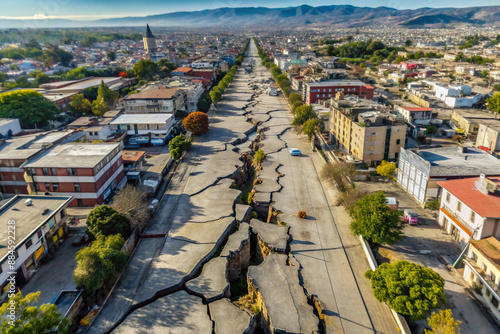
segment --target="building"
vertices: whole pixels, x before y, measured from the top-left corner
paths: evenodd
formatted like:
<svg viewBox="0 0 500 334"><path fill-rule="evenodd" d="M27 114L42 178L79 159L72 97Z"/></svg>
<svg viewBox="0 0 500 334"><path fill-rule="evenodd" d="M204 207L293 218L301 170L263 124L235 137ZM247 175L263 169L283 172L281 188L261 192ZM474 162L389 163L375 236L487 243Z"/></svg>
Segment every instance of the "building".
<svg viewBox="0 0 500 334"><path fill-rule="evenodd" d="M145 162L146 151L129 151L123 150L122 152L122 156L124 167L125 172L135 171L140 170Z"/></svg>
<svg viewBox="0 0 500 334"><path fill-rule="evenodd" d="M150 143L154 145L164 145L169 136L175 122L175 118L172 114L160 113L155 114L130 114L122 115L113 120L110 124L112 130L118 133L126 132L130 136L129 141L130 145L146 144Z"/></svg>
<svg viewBox="0 0 500 334"><path fill-rule="evenodd" d="M402 119L393 114L389 114L384 106L370 100L360 99L357 97L352 97L342 98L340 93L340 100L331 100L330 127L330 141L334 142L340 150L355 157L360 160L372 165L377 165L383 160L394 160L398 159L400 147L404 147L406 138L406 125Z"/></svg>
<svg viewBox="0 0 500 334"><path fill-rule="evenodd" d="M437 199L439 190L438 181L476 177L483 172L487 176L500 176L500 161L491 155L477 148L469 147L443 147L441 148L417 149L407 149L401 148L397 173L397 182L423 206L428 201Z"/></svg>
<svg viewBox="0 0 500 334"><path fill-rule="evenodd" d="M499 137L500 129L500 121L496 120L483 120L479 126L477 133L476 140L476 146L484 150L491 152L495 152L500 150L500 135Z"/></svg>
<svg viewBox="0 0 500 334"><path fill-rule="evenodd" d="M402 102L394 105L394 111L399 114L404 118L407 123L412 124L425 125L429 125L432 119L432 108L422 107L405 102Z"/></svg>
<svg viewBox="0 0 500 334"><path fill-rule="evenodd" d="M170 74L173 76L193 76L193 68L189 67L180 67L178 68L173 70Z"/></svg>
<svg viewBox="0 0 500 334"><path fill-rule="evenodd" d="M152 33L148 24L147 23L146 30L146 34L143 38L144 48L146 50L148 54L151 54L152 52L156 52L157 48L156 43L156 39Z"/></svg>
<svg viewBox="0 0 500 334"><path fill-rule="evenodd" d="M500 322L500 307L499 309L500 297L500 242L498 238L492 236L481 240L471 241L467 256L464 260L465 267L464 268L463 277L477 293L476 296L488 307L495 318Z"/></svg>
<svg viewBox="0 0 500 334"><path fill-rule="evenodd" d="M441 202L438 222L446 232L454 237L455 241L464 246L471 240L479 240L493 236L500 239L500 230L499 226L500 220L500 178L487 178L483 173L480 177L443 181L439 181L438 184L442 189Z"/></svg>
<svg viewBox="0 0 500 334"><path fill-rule="evenodd" d="M21 127L18 119L14 119L0 118L0 135L4 137L15 135L21 132Z"/></svg>
<svg viewBox="0 0 500 334"><path fill-rule="evenodd" d="M41 151L70 138L74 139L76 135L72 136L73 131L55 131L53 132L15 137L5 140L0 140L0 190L4 197L11 197L17 194L28 194L27 187L24 177L24 171L20 166Z"/></svg>
<svg viewBox="0 0 500 334"><path fill-rule="evenodd" d="M113 133L109 124L115 117L81 117L76 120L68 125L68 129L73 129L83 131L86 135L87 140L102 142L114 138L114 133Z"/></svg>
<svg viewBox="0 0 500 334"><path fill-rule="evenodd" d="M125 109L125 113L132 113L136 114L141 113L169 113L173 114L179 110L186 110L187 98L185 90L178 88L163 88L159 89L153 89L145 90L139 93L129 95L122 100L120 104L120 107Z"/></svg>
<svg viewBox="0 0 500 334"><path fill-rule="evenodd" d="M65 233L64 225L67 219L65 209L72 200L71 196L39 196L17 195L0 207L0 224L4 227L0 236L0 280L2 296L5 296L10 285L8 279L12 272L16 272L16 287L30 279L40 265L40 261L52 249L60 243ZM9 265L9 231L15 230L15 243L13 254L16 258L14 266Z"/></svg>
<svg viewBox="0 0 500 334"><path fill-rule="evenodd" d="M91 207L101 203L110 196L112 191L119 187L124 179L124 171L121 153L121 143L90 144L74 143L60 144L31 158L21 166L25 172L25 180L28 186L28 193L39 195L47 194L65 196L70 196L74 198L69 206Z"/></svg>
<svg viewBox="0 0 500 334"><path fill-rule="evenodd" d="M362 98L373 99L374 87L366 84L360 81L335 80L331 81L310 82L305 83L306 88L305 99L306 104L312 104L321 99L328 99L334 97L337 92L342 92L346 95L356 95Z"/></svg>

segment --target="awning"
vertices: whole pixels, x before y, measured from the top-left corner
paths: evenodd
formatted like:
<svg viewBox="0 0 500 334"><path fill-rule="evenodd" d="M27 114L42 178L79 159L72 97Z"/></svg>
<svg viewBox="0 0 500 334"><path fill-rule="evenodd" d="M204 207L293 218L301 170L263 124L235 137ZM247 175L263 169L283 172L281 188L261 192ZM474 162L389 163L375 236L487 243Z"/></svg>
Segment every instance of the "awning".
<svg viewBox="0 0 500 334"><path fill-rule="evenodd" d="M441 208L441 210L458 228L467 234L467 235L472 236L472 231L471 231L466 227L457 219L444 208Z"/></svg>

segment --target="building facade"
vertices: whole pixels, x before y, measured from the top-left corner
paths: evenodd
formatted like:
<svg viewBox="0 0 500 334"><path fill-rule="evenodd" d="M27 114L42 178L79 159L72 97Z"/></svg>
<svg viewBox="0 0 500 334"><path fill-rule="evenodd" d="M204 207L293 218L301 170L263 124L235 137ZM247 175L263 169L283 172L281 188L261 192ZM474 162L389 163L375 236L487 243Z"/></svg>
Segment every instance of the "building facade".
<svg viewBox="0 0 500 334"><path fill-rule="evenodd" d="M337 92L342 92L346 95L352 94L367 99L373 99L374 87L366 84L360 81L335 80L333 81L309 82L305 84L306 91L305 94L305 101L307 105L318 102L318 100L331 98L335 96Z"/></svg>
<svg viewBox="0 0 500 334"><path fill-rule="evenodd" d="M179 88L165 88L161 89L155 89L143 91L139 93L133 94L126 97L120 102L120 107L124 109L125 113L131 113L135 114L144 113L169 113L173 114L179 110L186 110L187 98L186 91Z"/></svg>
<svg viewBox="0 0 500 334"><path fill-rule="evenodd" d="M56 146L30 159L21 166L25 172L24 176L30 194L39 195L47 194L61 196L73 196L73 201L68 205L73 206L90 207L100 204L111 195L112 191L118 187L124 179L124 171L121 153L121 143L91 144L69 143Z"/></svg>

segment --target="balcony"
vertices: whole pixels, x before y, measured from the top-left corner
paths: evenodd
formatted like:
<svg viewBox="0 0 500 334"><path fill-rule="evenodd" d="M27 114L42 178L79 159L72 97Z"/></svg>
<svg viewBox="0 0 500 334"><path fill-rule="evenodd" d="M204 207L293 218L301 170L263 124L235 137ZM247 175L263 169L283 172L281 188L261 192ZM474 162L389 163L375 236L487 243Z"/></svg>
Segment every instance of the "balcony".
<svg viewBox="0 0 500 334"><path fill-rule="evenodd" d="M462 219L459 215L455 213L455 210L453 210L448 206L445 203L441 209L441 211L442 211L449 217L462 229L470 236L472 235L475 229L468 223Z"/></svg>
<svg viewBox="0 0 500 334"><path fill-rule="evenodd" d="M483 285L485 285L490 291L497 299L498 300L500 300L500 288L495 282L492 278L490 274L489 276L483 269L478 266L476 261L469 257L465 257L464 260L465 264L468 265L472 272L476 275Z"/></svg>

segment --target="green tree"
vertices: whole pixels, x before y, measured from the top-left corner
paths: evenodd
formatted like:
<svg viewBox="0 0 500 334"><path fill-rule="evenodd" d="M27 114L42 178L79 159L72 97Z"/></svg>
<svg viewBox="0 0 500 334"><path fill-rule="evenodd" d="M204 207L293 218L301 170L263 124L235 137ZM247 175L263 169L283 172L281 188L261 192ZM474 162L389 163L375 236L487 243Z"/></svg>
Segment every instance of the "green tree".
<svg viewBox="0 0 500 334"><path fill-rule="evenodd" d="M75 117L79 117L90 114L92 111L92 105L88 100L84 98L83 94L77 94L73 96L72 95L71 101L69 105L71 112Z"/></svg>
<svg viewBox="0 0 500 334"><path fill-rule="evenodd" d="M126 238L131 234L130 220L126 216L118 212L110 206L100 205L91 211L88 216L86 222L89 232L95 237L101 234L105 236L119 234Z"/></svg>
<svg viewBox="0 0 500 334"><path fill-rule="evenodd" d="M488 108L492 111L496 113L500 113L500 92L495 92L492 97L487 99ZM1 102L0 104L0 112L1 110ZM0 96L0 103L1 101L1 94Z"/></svg>
<svg viewBox="0 0 500 334"><path fill-rule="evenodd" d="M291 108L293 113L295 113L297 109L298 108L302 106L303 106L303 105L302 101L296 101L292 103Z"/></svg>
<svg viewBox="0 0 500 334"><path fill-rule="evenodd" d="M444 292L444 279L438 274L432 270L417 264L406 261L398 261L392 264L384 263L374 271L369 270L365 273L365 277L371 280L371 285L376 299L380 302L385 302L393 309L400 314L408 316L415 320L424 319L428 311L432 308L438 308L446 302L446 298Z"/></svg>
<svg viewBox="0 0 500 334"><path fill-rule="evenodd" d="M111 51L107 52L107 58L111 61L117 60L116 59L116 53L114 51Z"/></svg>
<svg viewBox="0 0 500 334"><path fill-rule="evenodd" d="M25 129L45 127L49 125L49 121L57 119L60 113L60 111L54 103L46 98L41 94L33 90L17 90L12 92L0 93L0 118L18 118L20 122L21 127Z"/></svg>
<svg viewBox="0 0 500 334"><path fill-rule="evenodd" d="M107 111L111 110L105 102L103 97L102 96L98 96L96 100L93 101L92 106L92 112L97 116L103 116Z"/></svg>
<svg viewBox="0 0 500 334"><path fill-rule="evenodd" d="M191 147L191 142L187 137L182 134L181 134L172 139L169 144L169 149L172 150L179 148L181 152L182 151L189 149L190 145Z"/></svg>
<svg viewBox="0 0 500 334"><path fill-rule="evenodd" d="M316 118L316 114L314 112L312 107L308 105L304 105L297 108L296 107L295 113L295 117L292 123L294 125L300 125L304 124L307 120L311 119Z"/></svg>
<svg viewBox="0 0 500 334"><path fill-rule="evenodd" d="M104 102L109 108L113 108L115 105L116 101L118 97L117 93L109 89L109 87L105 84L103 80L102 80L98 90L98 96L97 94L98 99L101 95L104 101Z"/></svg>
<svg viewBox="0 0 500 334"><path fill-rule="evenodd" d="M221 90L213 88L209 93L211 100L216 104L222 99L222 95Z"/></svg>
<svg viewBox="0 0 500 334"><path fill-rule="evenodd" d="M76 257L77 265L73 274L73 280L78 287L83 287L87 295L92 294L103 285L108 287L112 285L125 268L127 264L128 255L126 251L122 249L124 242L122 235L111 235L109 236L99 235L96 240L92 242L89 246L85 247L78 251Z"/></svg>
<svg viewBox="0 0 500 334"><path fill-rule="evenodd" d="M203 93L200 97L197 103L197 109L203 112L208 112L209 109L212 101L209 93Z"/></svg>
<svg viewBox="0 0 500 334"><path fill-rule="evenodd" d="M39 85L43 84L51 82L50 81L50 79L48 75L44 73L38 73L36 76L36 80L38 84Z"/></svg>
<svg viewBox="0 0 500 334"><path fill-rule="evenodd" d="M413 43L412 41L408 39L408 40L405 41L405 45L406 47L410 47Z"/></svg>
<svg viewBox="0 0 500 334"><path fill-rule="evenodd" d="M432 312L431 316L427 319L428 325L432 330L424 329L425 334L460 334L460 325L462 322L453 318L452 312L449 308L445 310L440 310L439 313Z"/></svg>
<svg viewBox="0 0 500 334"><path fill-rule="evenodd" d="M493 87L495 91L500 91L500 84L495 84ZM2 82L1 75L0 73L0 82Z"/></svg>
<svg viewBox="0 0 500 334"><path fill-rule="evenodd" d="M140 59L135 65L134 63L133 69L135 76L140 80L150 81L160 74L160 66L156 63L154 61L150 60Z"/></svg>
<svg viewBox="0 0 500 334"><path fill-rule="evenodd" d="M3 72L0 72L0 83L2 83L6 81L7 79L7 74Z"/></svg>
<svg viewBox="0 0 500 334"><path fill-rule="evenodd" d="M393 178L396 168L396 164L392 162L388 162L384 160L383 160L380 165L376 167L377 174L384 177L389 177Z"/></svg>
<svg viewBox="0 0 500 334"><path fill-rule="evenodd" d="M186 129L196 135L208 133L209 126L209 122L208 115L205 113L196 111L191 113L181 121Z"/></svg>
<svg viewBox="0 0 500 334"><path fill-rule="evenodd" d="M324 121L319 119L310 119L303 123L302 129L303 133L307 135L308 136L308 140L311 141L315 132L319 131L323 131L325 127Z"/></svg>
<svg viewBox="0 0 500 334"><path fill-rule="evenodd" d="M300 94L296 93L291 93L289 96L289 103L292 104L297 101L302 101L301 98Z"/></svg>
<svg viewBox="0 0 500 334"><path fill-rule="evenodd" d="M332 46L331 44L327 46L326 52L327 56L333 56L334 54L334 49L333 44Z"/></svg>
<svg viewBox="0 0 500 334"><path fill-rule="evenodd" d="M97 99L98 91L98 87L88 87L83 90L83 96L91 102L92 102Z"/></svg>
<svg viewBox="0 0 500 334"><path fill-rule="evenodd" d="M483 70L481 73L482 78L488 78L489 76L489 72L487 70Z"/></svg>
<svg viewBox="0 0 500 334"><path fill-rule="evenodd" d="M390 210L386 203L386 195L381 191L377 191L376 193L365 196L356 202L350 213L353 220L349 226L351 231L355 235L362 235L365 240L372 244L392 244L403 238L402 232L404 227L400 219L400 212Z"/></svg>
<svg viewBox="0 0 500 334"><path fill-rule="evenodd" d="M37 306L41 292L27 294L24 299L20 291L14 295L0 307L1 334L23 334L32 333L37 334L48 333L61 334L67 332L68 326L66 319L62 318L57 309L57 306L53 304L45 304ZM15 305L13 315L9 308L11 305ZM14 319L10 319L12 315Z"/></svg>

